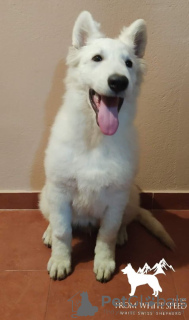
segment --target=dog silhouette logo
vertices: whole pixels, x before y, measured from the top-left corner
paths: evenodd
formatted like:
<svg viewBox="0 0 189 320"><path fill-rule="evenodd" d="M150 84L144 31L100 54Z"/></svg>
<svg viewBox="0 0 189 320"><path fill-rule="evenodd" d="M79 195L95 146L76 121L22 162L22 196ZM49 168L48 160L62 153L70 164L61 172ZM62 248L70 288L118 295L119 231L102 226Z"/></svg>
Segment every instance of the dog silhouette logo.
<svg viewBox="0 0 189 320"><path fill-rule="evenodd" d="M88 293L87 292L78 292L67 301L72 301L72 312L75 312L72 315L73 318L77 318L79 316L92 316L98 311L98 307L97 306L93 306L90 302L88 297ZM82 300L78 300L78 294L80 293L81 299ZM77 309L77 310L74 309L78 308Z"/></svg>
<svg viewBox="0 0 189 320"><path fill-rule="evenodd" d="M165 274L164 270L166 270L170 269L175 272L174 268L165 261L165 259L163 259L159 261L161 262L155 264L152 268L146 263L145 264L143 268L139 268L137 272L135 271L130 263L123 269L121 271L125 274L127 275L129 284L131 285L131 291L129 295L132 296L134 295L137 287L143 285L147 284L153 289L153 293L151 294L157 297L160 291L162 293L162 289L156 276L158 274ZM151 271L155 273L152 274L147 274Z"/></svg>

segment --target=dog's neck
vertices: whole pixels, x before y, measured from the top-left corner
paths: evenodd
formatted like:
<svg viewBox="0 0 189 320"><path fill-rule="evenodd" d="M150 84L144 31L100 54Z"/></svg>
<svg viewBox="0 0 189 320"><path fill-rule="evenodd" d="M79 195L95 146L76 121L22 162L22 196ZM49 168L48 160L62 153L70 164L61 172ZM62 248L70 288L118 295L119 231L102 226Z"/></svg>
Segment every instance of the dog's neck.
<svg viewBox="0 0 189 320"><path fill-rule="evenodd" d="M136 274L135 270L131 267L130 268L128 273L127 274L129 284L132 278L133 280L133 276L137 275Z"/></svg>

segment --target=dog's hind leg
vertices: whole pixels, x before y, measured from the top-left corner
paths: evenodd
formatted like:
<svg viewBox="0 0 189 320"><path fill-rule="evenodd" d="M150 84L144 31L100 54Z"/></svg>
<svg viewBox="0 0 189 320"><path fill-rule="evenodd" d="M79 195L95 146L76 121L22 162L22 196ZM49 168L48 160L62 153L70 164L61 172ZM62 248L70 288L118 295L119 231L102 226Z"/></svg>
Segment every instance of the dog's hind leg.
<svg viewBox="0 0 189 320"><path fill-rule="evenodd" d="M49 207L47 198L46 193L46 184L43 188L39 197L39 207L41 211L41 212L45 218L49 221Z"/></svg>
<svg viewBox="0 0 189 320"><path fill-rule="evenodd" d="M132 190L130 196L129 202L126 207L122 218L122 224L120 228L117 236L117 240L116 244L119 245L124 245L128 240L128 236L126 227L134 220L137 214L138 210L139 197L137 192L137 188L134 186L133 185Z"/></svg>
<svg viewBox="0 0 189 320"><path fill-rule="evenodd" d="M46 194L46 186L44 186L41 193L39 197L39 207L44 217L49 221L49 209L48 202ZM49 224L47 228L42 237L42 240L45 245L50 248L52 244L52 232L50 224Z"/></svg>
<svg viewBox="0 0 189 320"><path fill-rule="evenodd" d="M158 290L154 290L153 294L151 295L154 295L156 298L158 295Z"/></svg>
<svg viewBox="0 0 189 320"><path fill-rule="evenodd" d="M117 239L116 244L120 246L124 245L128 240L128 236L127 232L126 227L125 225L122 225L119 230L117 235Z"/></svg>
<svg viewBox="0 0 189 320"><path fill-rule="evenodd" d="M51 248L52 244L52 231L50 223L47 228L42 237L43 242L47 247Z"/></svg>

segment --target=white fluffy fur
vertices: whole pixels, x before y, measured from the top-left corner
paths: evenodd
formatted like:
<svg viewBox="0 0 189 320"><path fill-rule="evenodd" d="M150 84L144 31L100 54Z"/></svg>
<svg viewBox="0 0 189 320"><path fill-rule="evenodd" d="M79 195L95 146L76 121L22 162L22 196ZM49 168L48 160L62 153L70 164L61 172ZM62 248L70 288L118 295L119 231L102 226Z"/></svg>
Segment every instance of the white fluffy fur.
<svg viewBox="0 0 189 320"><path fill-rule="evenodd" d="M125 226L139 214L139 201L137 192L130 192L137 169L138 156L137 135L133 124L136 108L136 100L144 68L143 56L146 43L146 27L143 20L138 20L129 27L123 30L119 38L115 39L105 38L100 32L99 26L88 12L82 12L78 18L73 29L73 45L69 52L67 60L68 70L66 81L66 91L63 104L58 113L53 125L45 159L46 183L41 193L40 204L41 211L50 223L44 235L44 242L48 245L52 245L52 254L48 264L48 269L51 278L62 279L71 272L71 252L72 224L86 225L89 223L100 226L95 249L94 270L97 280L106 281L110 278L115 268L115 251L116 237L119 244L123 244L127 238ZM129 87L119 95L125 99L119 114L119 127L116 133L112 136L103 135L96 123L95 114L89 102L89 89L92 88L101 95L114 95L108 85L107 80L110 74L118 73L127 77L129 81ZM92 57L98 54L104 55L103 61L99 63L92 61ZM129 69L125 65L126 58L132 60L134 66ZM167 234L163 233L167 241L167 245L171 246L171 241ZM156 223L154 218L153 225L148 226L153 233ZM161 230L162 226L157 225ZM141 218L141 223L145 220Z"/></svg>

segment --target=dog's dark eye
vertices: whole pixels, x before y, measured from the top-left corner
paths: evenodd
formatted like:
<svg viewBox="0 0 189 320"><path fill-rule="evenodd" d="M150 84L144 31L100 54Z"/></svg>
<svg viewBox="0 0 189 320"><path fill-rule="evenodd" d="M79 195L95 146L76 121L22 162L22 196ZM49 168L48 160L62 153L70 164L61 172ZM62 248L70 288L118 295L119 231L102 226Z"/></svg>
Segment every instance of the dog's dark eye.
<svg viewBox="0 0 189 320"><path fill-rule="evenodd" d="M103 60L102 56L98 55L95 55L92 59L93 61L98 62L102 61Z"/></svg>
<svg viewBox="0 0 189 320"><path fill-rule="evenodd" d="M133 63L132 62L131 60L126 60L126 62L125 63L128 68L132 68Z"/></svg>

